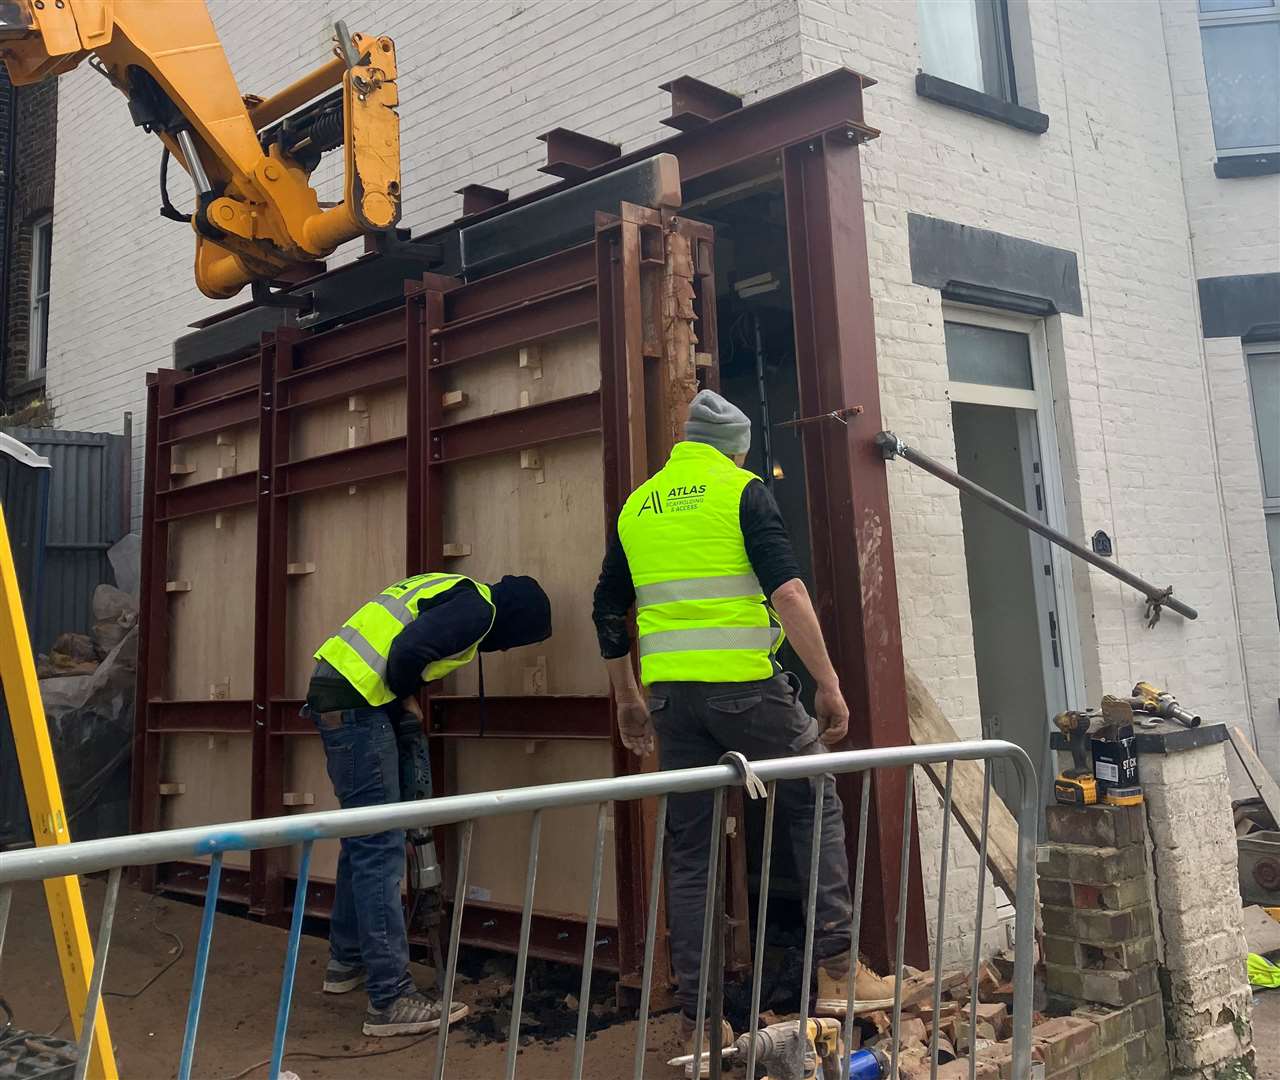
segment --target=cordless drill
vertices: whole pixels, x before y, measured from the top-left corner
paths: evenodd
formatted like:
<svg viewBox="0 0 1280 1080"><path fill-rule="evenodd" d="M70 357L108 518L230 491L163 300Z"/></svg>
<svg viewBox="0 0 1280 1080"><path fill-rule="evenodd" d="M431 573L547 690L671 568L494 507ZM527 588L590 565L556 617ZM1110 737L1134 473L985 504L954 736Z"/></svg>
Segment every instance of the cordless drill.
<svg viewBox="0 0 1280 1080"><path fill-rule="evenodd" d="M1058 803L1078 805L1095 805L1098 800L1098 789L1090 758L1089 747L1090 731L1101 722L1101 715L1095 710L1067 710L1055 716L1054 723L1068 740L1073 760L1073 768L1061 773L1055 778L1054 792Z"/></svg>
<svg viewBox="0 0 1280 1080"><path fill-rule="evenodd" d="M1140 681L1133 688L1131 702L1135 710L1168 720L1174 720L1189 728L1199 727L1202 718L1183 709L1168 691L1160 690L1148 682Z"/></svg>

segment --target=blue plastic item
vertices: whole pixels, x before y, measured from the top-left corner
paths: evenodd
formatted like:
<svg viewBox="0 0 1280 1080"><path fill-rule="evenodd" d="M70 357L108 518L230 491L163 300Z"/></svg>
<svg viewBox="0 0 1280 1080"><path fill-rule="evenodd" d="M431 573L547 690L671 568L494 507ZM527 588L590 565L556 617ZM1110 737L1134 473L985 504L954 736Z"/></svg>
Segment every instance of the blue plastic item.
<svg viewBox="0 0 1280 1080"><path fill-rule="evenodd" d="M889 1059L882 1051L870 1049L861 1049L852 1053L849 1059L849 1066L846 1080L882 1080L888 1073L890 1066Z"/></svg>

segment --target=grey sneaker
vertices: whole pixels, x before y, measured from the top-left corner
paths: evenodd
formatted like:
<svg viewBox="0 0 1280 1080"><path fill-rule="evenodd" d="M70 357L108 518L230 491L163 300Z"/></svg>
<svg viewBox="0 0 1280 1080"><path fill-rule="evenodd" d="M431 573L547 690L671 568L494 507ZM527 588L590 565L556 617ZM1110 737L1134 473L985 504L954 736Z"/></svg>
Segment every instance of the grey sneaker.
<svg viewBox="0 0 1280 1080"><path fill-rule="evenodd" d="M331 994L342 994L355 990L367 982L367 973L363 964L345 964L331 958L328 962L324 977L323 992Z"/></svg>
<svg viewBox="0 0 1280 1080"><path fill-rule="evenodd" d="M423 1034L438 1030L442 1021L442 1001L438 998L428 997L420 992L415 991L401 996L385 1009L379 1010L369 1007L363 1025L363 1035L376 1037ZM452 1002L446 1022L451 1025L469 1014L469 1006L459 1002Z"/></svg>

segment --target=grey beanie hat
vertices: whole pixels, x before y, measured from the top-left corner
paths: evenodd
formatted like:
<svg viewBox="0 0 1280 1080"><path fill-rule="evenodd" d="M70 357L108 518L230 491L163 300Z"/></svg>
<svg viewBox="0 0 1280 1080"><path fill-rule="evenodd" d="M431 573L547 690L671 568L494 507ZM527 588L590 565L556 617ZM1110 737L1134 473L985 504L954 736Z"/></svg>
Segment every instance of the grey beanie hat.
<svg viewBox="0 0 1280 1080"><path fill-rule="evenodd" d="M707 444L730 456L747 453L751 440L751 422L745 413L718 393L705 388L697 394L689 405L688 418L685 425L686 440Z"/></svg>

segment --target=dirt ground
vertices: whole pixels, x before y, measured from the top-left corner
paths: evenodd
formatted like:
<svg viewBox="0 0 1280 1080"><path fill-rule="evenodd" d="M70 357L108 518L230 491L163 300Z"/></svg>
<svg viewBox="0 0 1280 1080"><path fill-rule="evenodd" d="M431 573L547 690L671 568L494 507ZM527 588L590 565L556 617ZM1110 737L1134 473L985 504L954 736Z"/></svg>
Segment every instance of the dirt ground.
<svg viewBox="0 0 1280 1080"><path fill-rule="evenodd" d="M201 907L122 888L109 953L105 984L107 992L134 993L174 958L175 942L160 931L175 933L185 946L182 957L138 998L106 997L106 1009L123 1079L165 1080L175 1075L188 1004ZM193 1074L205 1080L261 1080L266 1076L287 933L243 918L219 914L215 925ZM363 994L323 995L319 989L328 947L321 937L303 935L284 1067L306 1080L394 1080L431 1075L437 1047L435 1035L422 1039L365 1039L359 1029L367 1000ZM28 885L17 888L0 966L0 992L13 1010L17 1026L33 1031L72 1036L41 888ZM449 1080L487 1080L504 1075L504 1042L478 1042L473 1028L492 1025L473 1017L454 1026L448 1043ZM631 1080L636 1023L622 1021L588 1037L584 1075L595 1080ZM517 1075L524 1080L563 1080L572 1073L572 1036L547 1044L533 1040L521 1049ZM674 1013L651 1019L645 1077L678 1076L663 1063L679 1051ZM464 980L456 996L471 1004L492 989L493 979L481 981ZM104 887L95 880L84 888L94 934ZM429 969L421 969L422 982L430 982Z"/></svg>
<svg viewBox="0 0 1280 1080"><path fill-rule="evenodd" d="M1255 994L1254 1002L1253 1027L1258 1080L1280 1080L1280 990L1271 990Z"/></svg>

